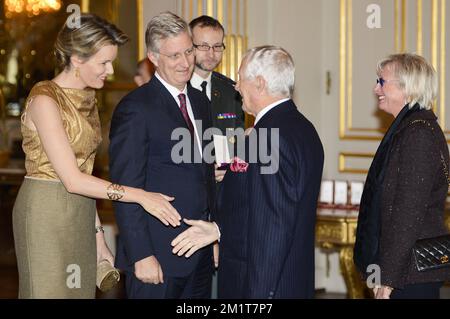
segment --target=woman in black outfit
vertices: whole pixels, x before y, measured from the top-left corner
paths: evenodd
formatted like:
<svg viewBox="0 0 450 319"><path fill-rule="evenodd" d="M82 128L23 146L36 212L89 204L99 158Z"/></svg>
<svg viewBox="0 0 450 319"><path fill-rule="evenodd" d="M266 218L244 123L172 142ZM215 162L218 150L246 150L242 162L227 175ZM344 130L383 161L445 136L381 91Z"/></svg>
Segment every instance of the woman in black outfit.
<svg viewBox="0 0 450 319"><path fill-rule="evenodd" d="M380 265L380 283L373 289L375 297L380 299L421 298L439 298L439 290L443 282L450 279L450 267L420 272L416 269L412 249L417 239L436 237L448 233L444 223L444 214L448 185L449 152L445 137L431 108L437 93L437 75L432 66L422 57L414 54L395 54L381 61L377 68L378 77L374 92L377 97L380 109L394 116L395 120L384 137L376 153L367 177L361 203L354 254L354 261L361 274L368 276L367 267L372 264Z"/></svg>

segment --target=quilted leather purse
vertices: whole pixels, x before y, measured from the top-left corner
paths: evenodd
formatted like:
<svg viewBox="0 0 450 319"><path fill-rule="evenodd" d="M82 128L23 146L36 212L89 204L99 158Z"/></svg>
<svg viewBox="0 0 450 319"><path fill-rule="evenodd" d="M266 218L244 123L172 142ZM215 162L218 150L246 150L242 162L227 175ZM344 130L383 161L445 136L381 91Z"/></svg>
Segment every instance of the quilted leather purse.
<svg viewBox="0 0 450 319"><path fill-rule="evenodd" d="M417 240L413 248L413 252L414 254L416 267L419 272L446 267L450 267L450 234L441 236ZM450 180L447 166L442 152L440 154L443 172L447 180L447 184L450 185ZM411 123L418 122L422 120L418 120ZM428 122L428 126L430 126Z"/></svg>
<svg viewBox="0 0 450 319"><path fill-rule="evenodd" d="M450 267L450 235L446 235L442 236L432 238L422 239L416 241L413 249L415 260L416 267L419 272L446 267Z"/></svg>

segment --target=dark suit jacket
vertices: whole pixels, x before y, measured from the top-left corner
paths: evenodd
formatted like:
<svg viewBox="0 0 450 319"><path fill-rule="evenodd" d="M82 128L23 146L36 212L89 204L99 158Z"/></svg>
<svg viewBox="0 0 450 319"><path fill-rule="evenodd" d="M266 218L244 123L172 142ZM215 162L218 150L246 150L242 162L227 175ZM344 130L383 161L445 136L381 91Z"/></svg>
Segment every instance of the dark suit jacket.
<svg viewBox="0 0 450 319"><path fill-rule="evenodd" d="M169 92L155 76L150 82L135 90L123 98L115 110L112 118L110 136L110 176L113 183L140 188L147 191L158 192L175 197L172 204L184 218L207 219L214 200L214 179L213 166L202 163L174 163L171 157L172 148L180 141L171 139L172 132L178 128L187 126L176 102ZM116 263L119 268L134 272L134 263L152 255L156 256L165 275L178 277L188 275L197 264L199 252L190 258L173 256L170 243L176 236L187 228L185 224L176 228L164 226L159 220L149 214L138 204L114 202L115 213L120 235L119 239ZM211 126L207 99L198 91L188 85L188 93L195 119L203 121L203 130ZM191 152L198 152L196 147L191 146Z"/></svg>
<svg viewBox="0 0 450 319"><path fill-rule="evenodd" d="M211 78L211 108L212 122L213 126L218 128L222 131L222 135L226 135L226 128L235 128L239 127L244 128L245 122L245 116L242 107L242 100L240 95L234 88L235 82L221 74L213 71ZM236 118L223 119L219 119L219 114L224 114L229 113L236 115Z"/></svg>
<svg viewBox="0 0 450 319"><path fill-rule="evenodd" d="M432 111L420 110L403 119L393 137L392 144L382 188L380 213L381 217L380 257L381 283L396 288L402 288L406 285L412 284L450 280L450 267L422 272L418 272L416 268L412 248L418 239L436 237L448 233L444 221L445 202L448 189L448 183L444 171L446 166L448 175L449 161L449 155L447 143L435 116ZM443 157L444 165L442 162L441 153Z"/></svg>
<svg viewBox="0 0 450 319"><path fill-rule="evenodd" d="M218 281L219 298L312 298L314 294L314 251L316 208L323 167L323 150L321 142L314 127L297 109L293 101L289 100L269 111L255 126L255 130L269 129L267 140L271 140L271 128L279 128L279 168L275 174L261 174L260 169L265 166L259 159L257 163L250 163L246 173L236 173L229 171L225 175L223 188L219 196L216 219L221 229L220 254Z"/></svg>

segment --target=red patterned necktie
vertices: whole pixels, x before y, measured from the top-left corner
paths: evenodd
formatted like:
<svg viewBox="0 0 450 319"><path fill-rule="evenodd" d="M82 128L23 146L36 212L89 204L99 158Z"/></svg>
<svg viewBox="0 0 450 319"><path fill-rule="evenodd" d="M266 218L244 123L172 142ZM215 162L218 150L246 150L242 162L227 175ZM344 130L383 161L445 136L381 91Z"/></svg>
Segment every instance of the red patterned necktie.
<svg viewBox="0 0 450 319"><path fill-rule="evenodd" d="M178 95L178 97L180 101L180 109L188 127L193 137L194 132L194 128L192 123L189 117L187 109L186 99L186 95L182 93Z"/></svg>

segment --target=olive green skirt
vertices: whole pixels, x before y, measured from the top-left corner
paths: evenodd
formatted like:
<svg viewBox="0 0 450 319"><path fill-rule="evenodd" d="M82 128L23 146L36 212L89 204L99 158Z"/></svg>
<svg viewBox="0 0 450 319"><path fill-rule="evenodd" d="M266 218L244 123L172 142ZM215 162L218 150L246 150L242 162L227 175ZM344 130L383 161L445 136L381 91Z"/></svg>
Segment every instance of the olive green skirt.
<svg viewBox="0 0 450 319"><path fill-rule="evenodd" d="M25 178L17 197L13 211L13 225L15 245L19 275L19 298L95 298L96 284L96 256L95 215L96 211L95 200L78 195L68 193L62 183L57 181L48 181Z"/></svg>

